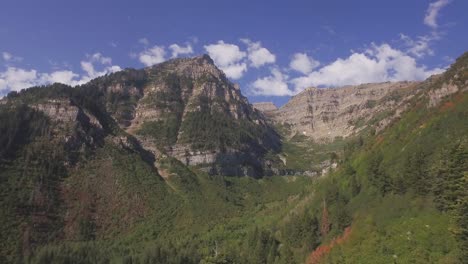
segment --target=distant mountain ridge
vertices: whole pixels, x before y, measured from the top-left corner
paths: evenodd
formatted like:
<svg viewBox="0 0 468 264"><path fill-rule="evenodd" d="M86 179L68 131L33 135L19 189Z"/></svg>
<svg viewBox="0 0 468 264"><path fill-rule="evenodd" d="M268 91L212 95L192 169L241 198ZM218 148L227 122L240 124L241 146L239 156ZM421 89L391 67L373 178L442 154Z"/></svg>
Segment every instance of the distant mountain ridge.
<svg viewBox="0 0 468 264"><path fill-rule="evenodd" d="M318 141L331 141L338 137L345 138L356 134L363 129L372 118L379 114L385 113L388 115L400 106L404 100L407 100L406 96L410 96L412 90L416 87L419 82L389 82L385 83L380 83L364 84L353 86L347 86L339 88L308 88L293 97L284 105L278 109L273 109L263 110L273 121L287 127L290 131L290 136L297 134L304 135ZM258 103L253 106L257 107Z"/></svg>
<svg viewBox="0 0 468 264"><path fill-rule="evenodd" d="M289 137L299 134L310 138L318 142L330 142L337 138L345 138L358 135L362 131L368 129L381 130L398 117L407 107L408 101L419 91L437 80L441 76L434 76L423 82L410 82L406 81L400 82L373 83L335 88L308 88L291 98L286 104L279 108L275 108L271 102L254 103L253 106L264 113L273 122L286 128ZM438 101L443 97L459 90L454 86L448 85L431 94L431 100Z"/></svg>

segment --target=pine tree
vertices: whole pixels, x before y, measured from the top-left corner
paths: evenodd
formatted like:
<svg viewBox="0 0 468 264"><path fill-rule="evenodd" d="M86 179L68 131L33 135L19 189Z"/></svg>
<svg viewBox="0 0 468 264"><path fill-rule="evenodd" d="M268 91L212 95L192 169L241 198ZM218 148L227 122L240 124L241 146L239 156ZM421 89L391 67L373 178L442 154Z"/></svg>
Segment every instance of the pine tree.
<svg viewBox="0 0 468 264"><path fill-rule="evenodd" d="M375 153L370 156L369 160L369 164L367 170L367 175L371 184L378 190L380 194L384 195L390 191L392 190L391 182L390 178L386 174L381 167L381 164L383 160L383 157L381 153Z"/></svg>
<svg viewBox="0 0 468 264"><path fill-rule="evenodd" d="M344 173L349 180L348 185L350 193L352 197L356 196L360 192L361 188L361 186L357 179L356 171L355 170L349 163L346 163L344 166Z"/></svg>
<svg viewBox="0 0 468 264"><path fill-rule="evenodd" d="M403 175L403 181L404 185L403 189L411 188L415 190L417 194L422 195L427 194L430 189L429 184L430 186L427 168L425 155L420 152L415 152L407 159L405 165ZM400 191L402 189L400 186Z"/></svg>

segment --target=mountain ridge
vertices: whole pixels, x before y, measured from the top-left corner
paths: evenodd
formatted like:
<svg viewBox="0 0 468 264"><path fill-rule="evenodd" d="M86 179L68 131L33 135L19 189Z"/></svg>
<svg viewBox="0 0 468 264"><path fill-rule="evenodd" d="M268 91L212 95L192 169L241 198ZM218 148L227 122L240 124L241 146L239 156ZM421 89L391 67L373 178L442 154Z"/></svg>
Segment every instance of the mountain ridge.
<svg viewBox="0 0 468 264"><path fill-rule="evenodd" d="M395 82L371 83L356 85L350 85L334 88L320 88L310 87L294 96L285 104L279 108L275 109L268 103L254 103L253 105L265 113L273 123L288 128L287 137L292 137L298 133L319 142L330 142L338 138L346 138L359 135L361 131L371 128L380 131L402 113L406 107L405 103L414 96L418 88L423 82L407 81ZM453 89L443 92L443 96L457 91ZM428 79L438 78L435 76Z"/></svg>
<svg viewBox="0 0 468 264"><path fill-rule="evenodd" d="M75 89L75 93L86 94L77 96L92 98L101 112L107 112L117 125L146 145L156 158L163 153L176 158L187 165L196 166L205 166L208 171L214 174L259 176L271 173L266 171L262 157L270 150L278 151L280 145L279 137L259 112L252 108L247 99L241 93L239 87L231 83L222 71L218 69L208 54L197 57L171 60L140 70L129 69L94 79L83 85L68 89ZM13 94L7 97L19 100L26 91L18 95ZM206 127L192 127L198 125L201 119ZM223 133L231 133L226 137Z"/></svg>
<svg viewBox="0 0 468 264"><path fill-rule="evenodd" d="M394 106L387 116L372 112L363 129L346 138L315 142L300 132L291 137L293 129L280 124L269 125L272 117L252 109L232 84L224 82L223 75L192 79L192 70L177 64L189 61L177 61L142 71L128 70L94 80L89 84L74 88L60 84L31 88L20 93L10 93L0 105L0 218L4 224L0 228L0 262L62 263L67 261L98 262L169 263L302 263L313 250L327 245L351 225L353 231L345 243L335 245L321 260L333 263L345 258L355 263L377 263L393 261L396 254L399 260L408 262L440 260L458 264L466 251L466 213L467 129L468 53L464 53L443 75L432 77L412 87L404 87L396 94L374 94L378 99L368 105L369 97L344 96L327 94L319 107L329 117L336 116L335 121L317 119L327 125L349 115L344 109L355 108L365 114L381 106ZM245 156L207 164L192 165L185 159L210 151L220 155L235 153ZM309 102L324 94L311 89L296 110L307 117L304 106L316 107ZM179 143L196 145L179 160L170 151ZM234 169L254 177L225 177L232 167L223 168L223 164L239 165ZM242 163L253 153L263 154L252 163ZM276 134L279 146L267 140ZM248 168L258 168L257 174L252 175ZM293 176L283 175L291 169Z"/></svg>

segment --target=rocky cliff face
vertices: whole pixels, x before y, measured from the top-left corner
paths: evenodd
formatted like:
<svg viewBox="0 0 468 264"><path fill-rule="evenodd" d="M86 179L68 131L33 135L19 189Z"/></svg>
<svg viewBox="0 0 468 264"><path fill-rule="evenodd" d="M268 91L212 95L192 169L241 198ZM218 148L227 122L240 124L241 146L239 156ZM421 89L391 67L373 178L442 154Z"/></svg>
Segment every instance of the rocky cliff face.
<svg viewBox="0 0 468 264"><path fill-rule="evenodd" d="M297 134L301 134L312 138L317 141L329 141L339 137L347 137L356 133L365 128L372 119L378 115L390 115L404 100L408 94L417 84L417 82L398 82L394 83L386 82L388 83L364 84L356 86L348 86L340 88L309 88L290 99L290 101L280 108L276 110L268 109L266 113L272 120L289 128L290 136Z"/></svg>
<svg viewBox="0 0 468 264"><path fill-rule="evenodd" d="M252 104L254 108L258 110L266 113L269 112L274 111L278 109L275 104L274 104L271 102L257 102Z"/></svg>
<svg viewBox="0 0 468 264"><path fill-rule="evenodd" d="M209 56L204 55L195 58L171 60L142 70L127 70L96 79L79 88L86 93L95 93L112 117L122 129L139 139L142 145L156 156L167 155L174 157L187 165L199 166L213 174L257 176L267 174L263 158L268 151L279 149L280 143L279 137L266 121L262 114L251 106L247 99L241 93L239 87L228 80L222 71L217 68Z"/></svg>

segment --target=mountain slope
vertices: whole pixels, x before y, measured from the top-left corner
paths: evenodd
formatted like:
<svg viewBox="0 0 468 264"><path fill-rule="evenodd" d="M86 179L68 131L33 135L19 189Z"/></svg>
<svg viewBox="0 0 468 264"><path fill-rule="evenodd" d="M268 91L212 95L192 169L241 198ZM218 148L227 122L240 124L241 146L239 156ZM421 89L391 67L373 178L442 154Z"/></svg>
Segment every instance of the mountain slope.
<svg viewBox="0 0 468 264"><path fill-rule="evenodd" d="M280 146L279 136L265 121L262 115L252 107L236 85L232 84L207 55L188 59L176 59L138 71L129 70L96 79L80 88L86 93L99 91L97 97L106 105L106 109L119 124L121 128L134 135L158 156L164 154L175 157L187 165L200 165L213 174L260 176L267 173L262 158L269 151L277 151Z"/></svg>
<svg viewBox="0 0 468 264"><path fill-rule="evenodd" d="M313 145L297 135L282 144L262 114L252 109L232 84L224 81L207 57L171 61L142 70L127 70L97 79L85 85L74 88L59 84L29 89L18 94L13 93L0 102L0 217L1 221L0 262L61 263L77 262L84 263L303 263L309 254L321 257L317 261L328 263L375 263L396 261L458 263L464 260L467 242L466 223L467 119L468 54L464 54L446 73L414 85L405 97L404 107L389 117L382 129L348 138L340 143ZM343 151L332 157L334 164L320 178L305 176L276 176L257 179L249 177L224 177L221 173L234 170L229 166L232 160L237 172L254 171L265 174L269 169L262 164L287 153L285 165L300 168L308 163L307 155L318 151L344 147ZM209 150L217 157L215 162L192 166L191 159L205 155ZM243 158L221 161L232 154L249 156L258 153L260 157L249 164L237 163ZM176 152L181 146L189 151L181 158ZM329 250L329 254L313 254L315 248ZM248 135L232 134L226 127L237 130ZM210 81L201 76L210 71Z"/></svg>
<svg viewBox="0 0 468 264"><path fill-rule="evenodd" d="M241 93L238 87L230 82L207 55L188 59L176 59L141 70L129 69L92 80L88 83L73 89L62 87L56 91L47 87L40 92L35 89L16 95L12 94L7 101L40 104L37 109L49 111L45 108L55 109L53 100L67 100L72 97L73 103L87 105L102 116L107 125L116 126L137 138L141 145L154 155L156 159L162 155L169 155L190 166L199 166L211 174L260 176L271 174L264 158L269 151L278 151L281 143L278 135L266 122L262 114L253 108Z"/></svg>
<svg viewBox="0 0 468 264"><path fill-rule="evenodd" d="M265 110L264 103L258 103L253 105L263 111L274 122L288 129L287 136L291 137L297 134L306 136L317 142L330 142L338 138L345 138L356 135L370 126L381 130L386 124L386 119L404 110L405 103L413 94L419 82L388 82L386 83L374 83L355 86L348 86L337 88L309 88L293 97L281 108L275 109L270 106Z"/></svg>
<svg viewBox="0 0 468 264"><path fill-rule="evenodd" d="M310 210L320 215L331 229L324 239L324 246L330 245L329 241L344 231L346 226L351 226L352 232L343 243L334 246L329 253L317 259L318 252L312 253L308 263L340 263L345 260L350 263L428 263L465 263L468 259L466 255L468 242L466 228L468 221L466 212L468 183L466 179L468 168L468 118L468 52L458 59L447 72L436 78L431 78L420 84L414 96L408 103L408 108L384 130L367 139L362 148L344 160L340 169L319 183L320 194ZM327 218L322 217L327 210Z"/></svg>
<svg viewBox="0 0 468 264"><path fill-rule="evenodd" d="M87 84L74 88L59 84L31 88L18 93L11 93L0 101L0 169L2 221L2 261L9 262L20 256L28 256L40 246L58 241L100 240L128 232L140 222L154 215L157 223L171 220L173 210L184 205L189 196L201 203L203 196L198 177L184 165L197 165L197 169L216 175L245 175L258 177L269 173L264 155L280 147L278 134L264 120L262 114L253 109L237 88L216 68L209 57L202 56L191 59L178 59L141 70L129 69L93 80Z"/></svg>

